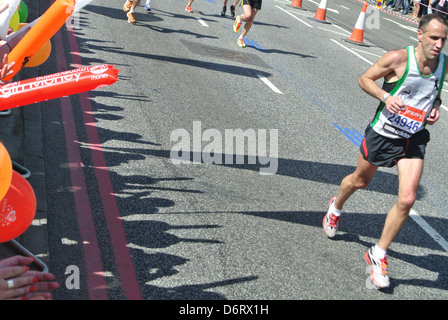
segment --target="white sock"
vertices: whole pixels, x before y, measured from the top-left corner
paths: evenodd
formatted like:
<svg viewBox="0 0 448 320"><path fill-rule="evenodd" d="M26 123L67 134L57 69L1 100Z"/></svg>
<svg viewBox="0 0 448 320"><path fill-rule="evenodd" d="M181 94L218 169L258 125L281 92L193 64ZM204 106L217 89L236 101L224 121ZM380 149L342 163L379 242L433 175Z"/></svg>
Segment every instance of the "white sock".
<svg viewBox="0 0 448 320"><path fill-rule="evenodd" d="M243 39L243 36L241 35L240 34L239 39Z"/></svg>
<svg viewBox="0 0 448 320"><path fill-rule="evenodd" d="M373 254L376 258L380 259L384 259L384 258L386 255L386 251L382 249L377 245L379 244L376 244L373 249Z"/></svg>
<svg viewBox="0 0 448 320"><path fill-rule="evenodd" d="M334 205L333 208L331 212L336 216L338 217L341 216L342 212L342 210L337 210L339 209L334 208Z"/></svg>
<svg viewBox="0 0 448 320"><path fill-rule="evenodd" d="M334 215L339 217L340 215L341 217L342 211L343 210L336 209L334 206L334 201L331 205L331 211Z"/></svg>

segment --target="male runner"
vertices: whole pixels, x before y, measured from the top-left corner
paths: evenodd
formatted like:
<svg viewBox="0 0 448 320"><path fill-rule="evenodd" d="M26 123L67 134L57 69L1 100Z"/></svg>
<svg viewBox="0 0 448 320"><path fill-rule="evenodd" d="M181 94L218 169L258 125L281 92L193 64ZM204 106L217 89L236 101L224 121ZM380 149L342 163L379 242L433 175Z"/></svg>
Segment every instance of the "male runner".
<svg viewBox="0 0 448 320"><path fill-rule="evenodd" d="M446 56L441 52L447 37L447 29L446 20L440 14L429 14L422 18L417 32L418 46L387 52L359 78L359 85L365 92L381 101L372 123L367 126L364 139L361 146L356 170L342 180L338 194L330 200L329 209L323 220L324 230L328 237L334 237L341 221L340 216L344 204L355 191L366 187L373 177L379 166L392 167L397 165L399 185L398 199L387 215L379 242L365 253L365 260L371 268L371 279L377 288L387 288L390 284L387 269L386 252L406 220L416 199L417 191L423 171L425 148L430 139L429 131L425 128L425 124L432 125L439 119L440 94L446 72L445 67ZM385 80L382 89L375 81L381 78Z"/></svg>
<svg viewBox="0 0 448 320"><path fill-rule="evenodd" d="M239 37L237 42L239 46L244 48L246 46L243 39L251 28L255 16L260 9L261 11L262 0L243 0L243 14L236 17L233 29L235 33L238 33L241 25L244 20L245 24L242 32Z"/></svg>

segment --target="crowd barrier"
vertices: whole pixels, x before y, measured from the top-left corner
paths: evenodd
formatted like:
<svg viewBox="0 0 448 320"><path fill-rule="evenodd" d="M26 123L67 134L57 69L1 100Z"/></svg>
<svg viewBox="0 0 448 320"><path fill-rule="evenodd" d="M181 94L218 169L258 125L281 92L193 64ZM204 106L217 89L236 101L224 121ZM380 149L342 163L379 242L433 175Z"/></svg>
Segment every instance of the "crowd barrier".
<svg viewBox="0 0 448 320"><path fill-rule="evenodd" d="M115 69L113 65L106 64L62 71L57 73L13 82L13 77L24 67L34 67L44 64L51 52L51 39L55 33L59 31L74 12L78 11L92 0L54 0L48 9L32 23L25 23L28 16L28 8L22 0L1 0L0 5L0 29L10 28L6 34L0 33L0 53L2 59L4 54L8 54L9 63L15 62L11 74L5 77L0 85L0 112L7 111L12 108L26 106L35 103L92 90L112 84L118 80L119 69ZM44 262L19 243L16 239L28 229L34 219L36 211L36 199L33 188L27 180L31 175L30 170L13 161L4 147L0 142L0 244L10 244L22 254L33 258L35 262L43 272L48 272L48 268Z"/></svg>

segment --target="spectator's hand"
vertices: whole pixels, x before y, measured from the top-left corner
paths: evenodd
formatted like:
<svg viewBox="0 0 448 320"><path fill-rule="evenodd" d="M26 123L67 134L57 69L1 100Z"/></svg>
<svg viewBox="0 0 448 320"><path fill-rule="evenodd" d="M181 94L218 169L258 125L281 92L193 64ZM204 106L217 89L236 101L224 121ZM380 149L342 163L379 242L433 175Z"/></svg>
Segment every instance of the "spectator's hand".
<svg viewBox="0 0 448 320"><path fill-rule="evenodd" d="M4 84L3 80L2 82L1 80L7 76L13 73L12 69L15 64L15 62L8 63L8 56L6 53L3 57L3 60L1 64L0 65L0 84Z"/></svg>
<svg viewBox="0 0 448 320"><path fill-rule="evenodd" d="M9 299L36 300L43 300L52 299L52 294L48 291L53 291L59 287L58 283L53 281L55 278L54 274L37 271L30 271L28 266L33 262L33 257L15 256L0 261L0 300Z"/></svg>

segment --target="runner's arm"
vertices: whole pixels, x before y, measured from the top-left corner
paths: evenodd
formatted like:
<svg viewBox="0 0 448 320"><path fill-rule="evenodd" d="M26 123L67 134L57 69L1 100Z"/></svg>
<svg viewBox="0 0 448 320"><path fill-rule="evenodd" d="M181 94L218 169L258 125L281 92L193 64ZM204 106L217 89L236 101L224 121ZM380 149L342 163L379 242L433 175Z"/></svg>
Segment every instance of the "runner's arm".
<svg viewBox="0 0 448 320"><path fill-rule="evenodd" d="M439 110L441 103L440 95L439 97L438 95L434 102L433 107L431 110L430 114L426 120L425 123L429 125L433 125L439 118L440 116L440 112Z"/></svg>
<svg viewBox="0 0 448 320"><path fill-rule="evenodd" d="M426 124L431 125L432 125L438 120L440 116L440 112L439 110L442 103L440 96L440 91L439 94L435 100L433 106L433 107L429 116L426 120ZM445 71L445 78L448 74L448 68L446 68ZM443 85L443 84L444 83L440 84Z"/></svg>
<svg viewBox="0 0 448 320"><path fill-rule="evenodd" d="M358 82L359 86L367 93L373 97L381 101L387 92L379 86L376 82L378 79L385 78L389 81L396 81L404 72L404 68L406 67L407 57L405 48L404 50L396 50L386 53L361 76ZM400 111L402 107L404 107L402 100L398 97L390 96L385 101L386 109L392 113L396 113Z"/></svg>

